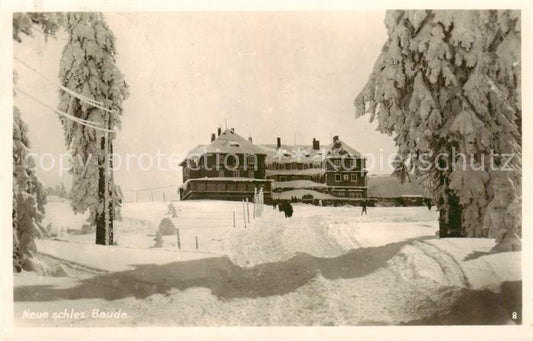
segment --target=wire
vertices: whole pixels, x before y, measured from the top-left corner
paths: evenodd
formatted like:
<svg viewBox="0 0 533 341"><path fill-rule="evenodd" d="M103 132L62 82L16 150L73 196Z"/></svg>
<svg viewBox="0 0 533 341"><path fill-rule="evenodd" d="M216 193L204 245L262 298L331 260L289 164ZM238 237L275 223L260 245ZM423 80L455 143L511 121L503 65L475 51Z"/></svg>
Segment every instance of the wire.
<svg viewBox="0 0 533 341"><path fill-rule="evenodd" d="M89 98L78 93L66 87L55 82L26 63L14 56L14 60L18 62L27 67L27 68L43 78L52 84L58 87L72 96L77 98L95 107L110 113L116 113L116 110L112 110L105 108L103 103Z"/></svg>
<svg viewBox="0 0 533 341"><path fill-rule="evenodd" d="M25 66L29 69L49 82L65 91L71 93L69 92L74 93L73 96L85 101L92 105L103 105L103 103L97 101L89 98L77 93L70 89L58 84L48 77L18 58L14 56L14 60L20 63Z"/></svg>
<svg viewBox="0 0 533 341"><path fill-rule="evenodd" d="M62 114L68 115L71 119L75 121L79 121L81 123L86 123L90 125L99 126L102 124L99 122L92 121L83 119L64 113ZM20 87L15 86L15 89L20 92L26 96L31 98L41 104L46 106L51 109L53 109L51 107L45 104L45 103L30 95L26 92L19 88ZM55 109L52 110L56 111Z"/></svg>
<svg viewBox="0 0 533 341"><path fill-rule="evenodd" d="M111 133L115 133L115 131L102 128L94 125L95 124L100 124L97 122L89 121L82 119L76 117L63 112L50 106L22 90L18 87L16 87L16 90L22 94L32 99L36 102L53 111L65 117L82 125L101 131Z"/></svg>
<svg viewBox="0 0 533 341"><path fill-rule="evenodd" d="M176 187L176 184L171 184L173 185L162 186L149 188L137 189L122 189L122 191L127 192L140 192L150 190L163 189L165 188Z"/></svg>

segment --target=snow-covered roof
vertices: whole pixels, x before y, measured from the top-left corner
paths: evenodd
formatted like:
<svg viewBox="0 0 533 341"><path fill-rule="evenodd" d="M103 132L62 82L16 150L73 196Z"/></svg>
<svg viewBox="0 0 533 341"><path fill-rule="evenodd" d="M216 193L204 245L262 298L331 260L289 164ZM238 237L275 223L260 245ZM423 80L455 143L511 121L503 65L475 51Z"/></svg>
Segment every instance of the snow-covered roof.
<svg viewBox="0 0 533 341"><path fill-rule="evenodd" d="M274 182L273 184L273 188L286 188L303 189L322 188L327 187L327 185L322 183L319 183L308 180L294 180L292 181L286 181Z"/></svg>
<svg viewBox="0 0 533 341"><path fill-rule="evenodd" d="M310 145L281 145L279 149L276 144L265 144L260 146L267 152L266 163L268 164L276 162L277 163L291 163L295 162L300 163L321 163L324 159L324 155L327 153L326 148L316 150Z"/></svg>
<svg viewBox="0 0 533 341"><path fill-rule="evenodd" d="M279 149L276 144L269 144L259 145L267 151L266 163L269 164L276 162L277 163L310 163L319 164L327 158L330 157L341 157L364 158L359 152L341 140L337 140L337 142L331 144L326 147L323 147L317 150L310 145L281 145Z"/></svg>
<svg viewBox="0 0 533 341"><path fill-rule="evenodd" d="M302 170L294 169L285 170L287 169L266 169L266 175L318 175L326 173L324 168L309 168L307 169L300 169Z"/></svg>
<svg viewBox="0 0 533 341"><path fill-rule="evenodd" d="M227 129L218 136L214 141L207 145L199 145L188 152L187 156L180 165L184 165L185 161L189 160L196 160L201 156L205 154L217 153L228 154L245 154L250 155L255 154L266 155L268 152L264 149L257 146L240 136L230 129Z"/></svg>
<svg viewBox="0 0 533 341"><path fill-rule="evenodd" d="M344 142L340 140L338 140L330 144L327 148L327 152L326 156L329 157L346 157L359 158L363 158L362 154Z"/></svg>

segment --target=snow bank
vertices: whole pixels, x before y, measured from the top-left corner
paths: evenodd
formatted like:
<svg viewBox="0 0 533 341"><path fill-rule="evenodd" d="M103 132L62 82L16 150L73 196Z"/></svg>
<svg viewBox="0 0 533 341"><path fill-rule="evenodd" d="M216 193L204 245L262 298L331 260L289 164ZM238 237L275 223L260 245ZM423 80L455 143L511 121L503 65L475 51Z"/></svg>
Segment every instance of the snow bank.
<svg viewBox="0 0 533 341"><path fill-rule="evenodd" d="M494 239L478 238L445 238L443 239L431 240L426 243L433 245L446 254L453 257L464 273L470 287L474 289L479 289L488 288L494 291L498 291L502 282L507 281L517 281L521 280L521 252L507 252L492 254L488 252L494 245Z"/></svg>
<svg viewBox="0 0 533 341"><path fill-rule="evenodd" d="M304 205L295 205L295 216L287 220L282 213L275 211L260 219L255 220L249 228L235 230L226 241L223 252L236 264L243 266L252 266L257 264L287 260L299 253L306 253L313 256L326 258L337 257L353 249L364 247L374 247L421 237L434 236L436 229L436 222L423 220L417 223L391 222L378 223L368 221L376 219L360 215L360 209L348 208L316 207L312 210Z"/></svg>

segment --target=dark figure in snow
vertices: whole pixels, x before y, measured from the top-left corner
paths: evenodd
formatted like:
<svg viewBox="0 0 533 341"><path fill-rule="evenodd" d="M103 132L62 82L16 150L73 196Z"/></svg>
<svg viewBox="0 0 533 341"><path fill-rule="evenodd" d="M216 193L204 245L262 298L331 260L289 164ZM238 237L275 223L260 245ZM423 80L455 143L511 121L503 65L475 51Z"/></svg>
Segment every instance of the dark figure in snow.
<svg viewBox="0 0 533 341"><path fill-rule="evenodd" d="M292 217L293 213L293 205L292 207L291 203L287 202L284 211L286 219Z"/></svg>
<svg viewBox="0 0 533 341"><path fill-rule="evenodd" d="M426 202L426 207L427 205L428 210L431 210L432 206L432 204L431 200L428 199Z"/></svg>
<svg viewBox="0 0 533 341"><path fill-rule="evenodd" d="M362 208L361 215L363 215L363 212L366 216L367 214L367 205L366 201L363 201L362 204Z"/></svg>

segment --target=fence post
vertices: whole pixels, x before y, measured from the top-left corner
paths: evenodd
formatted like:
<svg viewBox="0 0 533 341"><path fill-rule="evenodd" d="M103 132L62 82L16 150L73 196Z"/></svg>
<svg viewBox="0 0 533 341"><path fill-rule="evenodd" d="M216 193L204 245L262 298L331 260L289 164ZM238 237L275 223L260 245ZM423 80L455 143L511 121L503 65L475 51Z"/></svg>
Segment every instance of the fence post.
<svg viewBox="0 0 533 341"><path fill-rule="evenodd" d="M181 249L180 236L179 232L179 228L176 229L177 239L177 246L180 251Z"/></svg>
<svg viewBox="0 0 533 341"><path fill-rule="evenodd" d="M196 249L198 250L199 246L198 236L195 236Z"/></svg>
<svg viewBox="0 0 533 341"><path fill-rule="evenodd" d="M242 201L243 205L243 216L244 224L244 228L246 228L246 218L245 205L244 200Z"/></svg>
<svg viewBox="0 0 533 341"><path fill-rule="evenodd" d="M154 201L153 198L153 192L151 192L151 201L153 202Z"/></svg>
<svg viewBox="0 0 533 341"><path fill-rule="evenodd" d="M233 212L233 228L235 228L235 209Z"/></svg>
<svg viewBox="0 0 533 341"><path fill-rule="evenodd" d="M248 222L249 224L250 222L249 206L249 201L247 197L246 199L246 211Z"/></svg>

